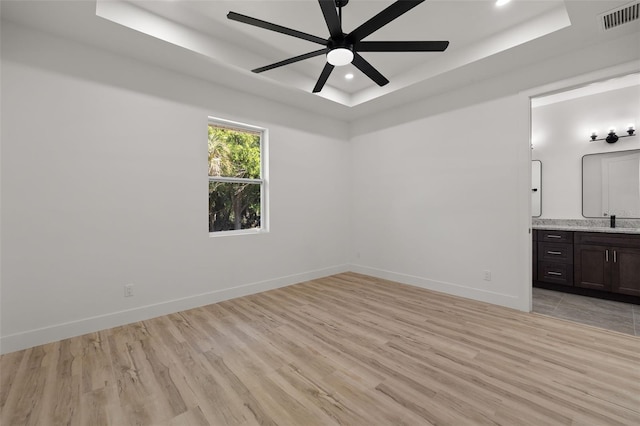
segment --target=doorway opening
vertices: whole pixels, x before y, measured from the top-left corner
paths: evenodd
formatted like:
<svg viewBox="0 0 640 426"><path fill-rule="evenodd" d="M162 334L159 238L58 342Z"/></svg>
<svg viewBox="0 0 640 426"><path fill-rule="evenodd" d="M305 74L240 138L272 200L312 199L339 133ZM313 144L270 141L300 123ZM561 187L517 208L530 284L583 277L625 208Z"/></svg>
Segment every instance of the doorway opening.
<svg viewBox="0 0 640 426"><path fill-rule="evenodd" d="M628 268L640 267L640 137L627 137L611 144L603 140L592 141L591 135L595 133L599 139L606 135L613 126L619 134L626 134L627 129L640 123L640 74L635 72L565 88L531 97L531 127L532 191L531 210L533 230L532 265L532 312L634 335L640 336L640 281L640 271L622 295L608 294L616 292L615 280L620 278L615 273L613 242L610 247L590 254L592 259L603 257L603 270L586 270L581 261L588 255L582 251L584 232L598 232L605 236L611 233L612 215L616 216L616 239L627 232L638 240L638 253ZM604 178L584 168L584 158L634 150L638 156L628 158L598 159L599 170L608 165ZM596 289L591 274L601 274L607 287ZM637 194L637 202L630 199L630 195ZM597 187L592 197L590 186ZM614 191L604 191L613 185ZM634 299L634 287L638 293Z"/></svg>

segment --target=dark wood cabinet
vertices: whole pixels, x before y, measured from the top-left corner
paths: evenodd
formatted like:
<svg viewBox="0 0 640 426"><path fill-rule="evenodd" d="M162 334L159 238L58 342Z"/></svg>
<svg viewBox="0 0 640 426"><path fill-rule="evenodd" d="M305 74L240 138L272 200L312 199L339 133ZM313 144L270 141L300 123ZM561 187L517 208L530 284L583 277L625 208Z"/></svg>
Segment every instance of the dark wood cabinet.
<svg viewBox="0 0 640 426"><path fill-rule="evenodd" d="M538 241L548 242L553 243L573 243L573 237L574 231L557 231L543 230L539 230Z"/></svg>
<svg viewBox="0 0 640 426"><path fill-rule="evenodd" d="M609 291L611 290L611 265L608 259L608 248L596 245L575 245L575 285L578 287Z"/></svg>
<svg viewBox="0 0 640 426"><path fill-rule="evenodd" d="M534 282L538 280L537 271L537 250L538 230L533 230L532 237L532 241L533 245L532 250L532 270L533 280Z"/></svg>
<svg viewBox="0 0 640 426"><path fill-rule="evenodd" d="M538 230L537 249L537 280L544 282L572 286L573 282L573 232Z"/></svg>
<svg viewBox="0 0 640 426"><path fill-rule="evenodd" d="M573 286L573 265L551 262L542 262L538 261L538 280L545 282L569 286Z"/></svg>
<svg viewBox="0 0 640 426"><path fill-rule="evenodd" d="M611 298L638 303L640 299L640 234L633 234L598 232L535 230L533 239L534 285L571 292L579 292L593 296Z"/></svg>
<svg viewBox="0 0 640 426"><path fill-rule="evenodd" d="M640 296L640 248L630 248L614 247L614 267L612 271L612 291L617 293Z"/></svg>
<svg viewBox="0 0 640 426"><path fill-rule="evenodd" d="M635 296L640 296L640 235L634 234L618 234L575 232L574 256L575 262L574 266L575 286L585 288L607 291Z"/></svg>
<svg viewBox="0 0 640 426"><path fill-rule="evenodd" d="M573 259L574 255L573 250L573 244L565 243L558 243L538 242L538 261L554 262L574 264Z"/></svg>

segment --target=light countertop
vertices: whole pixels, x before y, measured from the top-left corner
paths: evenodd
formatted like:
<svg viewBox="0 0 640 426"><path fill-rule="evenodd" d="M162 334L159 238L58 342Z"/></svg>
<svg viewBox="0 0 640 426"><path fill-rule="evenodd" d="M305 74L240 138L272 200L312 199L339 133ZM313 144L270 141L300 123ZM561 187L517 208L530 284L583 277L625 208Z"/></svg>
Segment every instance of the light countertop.
<svg viewBox="0 0 640 426"><path fill-rule="evenodd" d="M542 230L572 231L591 232L611 233L634 234L640 234L640 228L628 228L618 227L614 228L606 227L594 227L582 226L560 225L533 225L533 229Z"/></svg>

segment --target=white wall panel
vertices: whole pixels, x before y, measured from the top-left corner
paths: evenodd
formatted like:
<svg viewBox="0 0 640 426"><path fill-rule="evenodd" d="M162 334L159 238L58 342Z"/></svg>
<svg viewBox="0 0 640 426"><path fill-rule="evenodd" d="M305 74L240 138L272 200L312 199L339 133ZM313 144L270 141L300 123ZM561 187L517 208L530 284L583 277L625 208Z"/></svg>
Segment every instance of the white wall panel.
<svg viewBox="0 0 640 426"><path fill-rule="evenodd" d="M527 310L530 302L529 231L528 213L530 202L528 99L521 95L515 95L354 137L352 141L354 186L353 190L353 257L359 271L458 295ZM484 270L491 271L492 281L484 281Z"/></svg>
<svg viewBox="0 0 640 426"><path fill-rule="evenodd" d="M9 26L3 29L2 88L2 343L4 352L305 280L346 270L348 243L348 144L345 124L313 116L273 102L233 91L24 29ZM271 233L210 238L207 226L208 193L206 132L208 114L269 128L270 159ZM133 282L135 297L124 298L123 286Z"/></svg>

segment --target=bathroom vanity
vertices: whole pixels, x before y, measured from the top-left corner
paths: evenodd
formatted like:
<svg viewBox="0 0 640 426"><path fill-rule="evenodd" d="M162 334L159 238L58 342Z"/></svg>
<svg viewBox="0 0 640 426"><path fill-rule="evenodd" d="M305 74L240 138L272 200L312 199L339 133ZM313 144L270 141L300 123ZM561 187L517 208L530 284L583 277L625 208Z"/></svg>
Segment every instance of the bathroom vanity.
<svg viewBox="0 0 640 426"><path fill-rule="evenodd" d="M636 303L640 303L640 229L561 227L551 227L537 226L533 231L534 286Z"/></svg>
<svg viewBox="0 0 640 426"><path fill-rule="evenodd" d="M542 164L532 163L533 269L533 286L640 304L640 149L624 150L583 155L582 160L582 219L543 219L541 209L542 180L541 176ZM554 208L558 210L558 193L552 199L556 201ZM574 215L572 204L568 209ZM563 188L570 192L572 188Z"/></svg>

